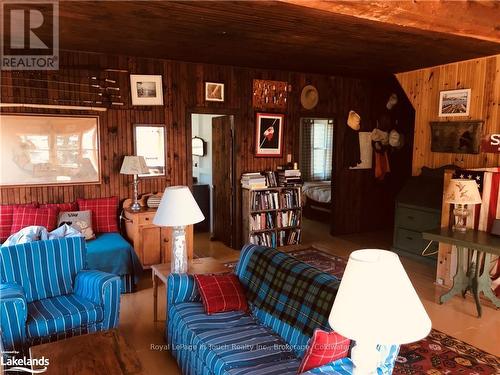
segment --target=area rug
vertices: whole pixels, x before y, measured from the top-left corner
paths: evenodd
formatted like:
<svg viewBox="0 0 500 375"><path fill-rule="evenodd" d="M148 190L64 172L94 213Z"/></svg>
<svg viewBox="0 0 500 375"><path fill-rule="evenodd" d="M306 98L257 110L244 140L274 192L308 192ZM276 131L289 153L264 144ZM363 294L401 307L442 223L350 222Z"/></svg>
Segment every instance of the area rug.
<svg viewBox="0 0 500 375"><path fill-rule="evenodd" d="M401 346L393 374L400 375L500 375L500 358L479 349L432 328L428 337L415 343ZM302 249L289 252L293 256L325 272L329 272L337 277L341 278L347 262L346 258L333 255L314 247ZM236 262L231 262L224 264L231 269L235 267Z"/></svg>

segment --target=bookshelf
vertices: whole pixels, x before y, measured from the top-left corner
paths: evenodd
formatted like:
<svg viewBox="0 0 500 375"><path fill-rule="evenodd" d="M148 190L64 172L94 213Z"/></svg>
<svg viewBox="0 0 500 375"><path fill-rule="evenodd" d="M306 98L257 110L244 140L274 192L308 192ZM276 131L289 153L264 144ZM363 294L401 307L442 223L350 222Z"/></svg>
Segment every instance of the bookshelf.
<svg viewBox="0 0 500 375"><path fill-rule="evenodd" d="M244 241L277 248L279 247L300 244L301 238L302 208L301 187L269 187L267 188L258 188L254 189L244 188L242 190L243 197L242 204L243 237Z"/></svg>

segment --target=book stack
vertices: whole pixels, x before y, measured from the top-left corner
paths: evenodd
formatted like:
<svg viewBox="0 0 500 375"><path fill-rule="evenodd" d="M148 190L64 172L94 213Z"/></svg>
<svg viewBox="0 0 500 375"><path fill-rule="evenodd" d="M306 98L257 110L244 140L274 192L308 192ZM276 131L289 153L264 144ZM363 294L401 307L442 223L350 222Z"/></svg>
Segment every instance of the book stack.
<svg viewBox="0 0 500 375"><path fill-rule="evenodd" d="M280 195L281 201L281 208L297 208L301 207L301 199L300 192L297 190L289 189L291 190L283 190L281 196Z"/></svg>
<svg viewBox="0 0 500 375"><path fill-rule="evenodd" d="M276 177L273 171L267 171L263 173L266 179L267 187L275 187L279 186L277 184Z"/></svg>
<svg viewBox="0 0 500 375"><path fill-rule="evenodd" d="M253 192L251 206L251 210L255 211L268 210L273 210L279 208L278 196L278 192L274 191L259 191L257 192Z"/></svg>
<svg viewBox="0 0 500 375"><path fill-rule="evenodd" d="M253 214L251 215L250 226L252 231L256 231L269 229L273 229L274 227L274 223L273 216L272 214L268 212L269 213Z"/></svg>
<svg viewBox="0 0 500 375"><path fill-rule="evenodd" d="M287 231L279 231L278 234L278 246L282 246L299 244L300 243L301 231L300 229L295 229L297 230L292 230L287 233Z"/></svg>
<svg viewBox="0 0 500 375"><path fill-rule="evenodd" d="M242 174L241 183L241 184L243 188L252 189L265 188L266 186L266 178L263 176L258 172L253 172L249 173L246 173Z"/></svg>
<svg viewBox="0 0 500 375"><path fill-rule="evenodd" d="M277 226L280 227L290 227L300 225L299 215L294 211L282 211L284 212L279 212L277 216Z"/></svg>
<svg viewBox="0 0 500 375"><path fill-rule="evenodd" d="M277 172L278 178L278 182L279 186L302 186L303 182L301 178L301 173L299 169L286 169L284 170L278 170Z"/></svg>
<svg viewBox="0 0 500 375"><path fill-rule="evenodd" d="M272 232L268 232L264 233L254 234L250 235L250 243L258 245L266 246L275 248L277 245L276 237L276 233Z"/></svg>

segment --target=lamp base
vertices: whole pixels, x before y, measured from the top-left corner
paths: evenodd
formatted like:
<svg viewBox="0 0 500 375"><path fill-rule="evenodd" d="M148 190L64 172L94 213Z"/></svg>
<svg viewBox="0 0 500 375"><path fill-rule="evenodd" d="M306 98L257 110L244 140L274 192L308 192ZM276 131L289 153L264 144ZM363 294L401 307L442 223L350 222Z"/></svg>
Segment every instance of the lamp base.
<svg viewBox="0 0 500 375"><path fill-rule="evenodd" d="M455 204L454 208L453 213L455 217L455 222L452 228L453 231L462 232L462 233L467 231L467 216L468 218L470 212L467 208L467 205L459 204Z"/></svg>
<svg viewBox="0 0 500 375"><path fill-rule="evenodd" d="M188 263L185 230L185 226L178 226L172 228L172 235L173 239L172 243L171 266L171 273L186 273L188 269Z"/></svg>
<svg viewBox="0 0 500 375"><path fill-rule="evenodd" d="M377 375L377 369L380 359L380 355L376 348L376 344L364 343L360 342L356 342L356 344L353 348L351 352L351 358L353 362L354 366L353 373L355 375Z"/></svg>
<svg viewBox="0 0 500 375"><path fill-rule="evenodd" d="M130 206L130 210L133 211L140 211L141 209L141 208L140 204L136 201L137 202L132 202L134 203Z"/></svg>

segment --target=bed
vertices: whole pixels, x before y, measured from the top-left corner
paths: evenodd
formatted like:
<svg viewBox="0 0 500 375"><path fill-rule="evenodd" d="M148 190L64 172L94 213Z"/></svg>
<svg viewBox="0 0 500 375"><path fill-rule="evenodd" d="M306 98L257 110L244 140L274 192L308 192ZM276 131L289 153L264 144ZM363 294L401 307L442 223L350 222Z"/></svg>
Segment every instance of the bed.
<svg viewBox="0 0 500 375"><path fill-rule="evenodd" d="M304 183L302 190L303 214L308 218L318 220L323 220L330 217L331 209L331 194L332 190L331 185L331 181L309 181Z"/></svg>

